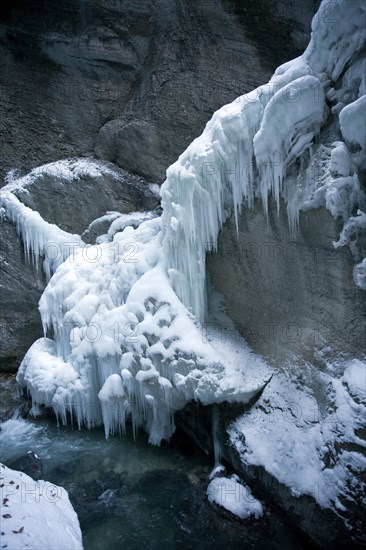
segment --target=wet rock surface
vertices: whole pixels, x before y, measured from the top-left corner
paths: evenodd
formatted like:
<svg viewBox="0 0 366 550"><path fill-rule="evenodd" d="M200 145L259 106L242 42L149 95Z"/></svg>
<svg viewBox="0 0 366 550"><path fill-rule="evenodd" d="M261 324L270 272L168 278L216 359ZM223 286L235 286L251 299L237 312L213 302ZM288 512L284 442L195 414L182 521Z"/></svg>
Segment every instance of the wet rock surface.
<svg viewBox="0 0 366 550"><path fill-rule="evenodd" d="M15 375L8 373L0 373L0 422L4 422L12 417L16 409L24 405L24 400L15 379Z"/></svg>
<svg viewBox="0 0 366 550"><path fill-rule="evenodd" d="M150 548L157 548L155 541L159 541L159 547L190 548L218 549L223 546L239 547L243 543L252 548L264 543L266 548L278 548L281 543L288 548L302 548L302 541L298 537L280 534L284 526L277 517L275 521L269 512L267 517L260 520L249 519L242 521L222 508L210 505L206 498L207 480L206 476L198 476L194 483L184 471L169 469L156 469L143 474L134 482L118 479L99 479L85 487L68 488L71 501L78 514L82 527L87 534L83 544L90 544L92 538L100 536L98 524L94 520L104 518L105 535L104 540L105 548L116 548L117 543L136 550L143 542ZM125 524L125 532L121 534L117 523L123 520Z"/></svg>
<svg viewBox="0 0 366 550"><path fill-rule="evenodd" d="M40 265L36 267L27 261L24 254L23 245L19 239L15 226L4 218L0 223L0 276L1 292L0 321L1 337L0 368L2 372L16 372L20 362L29 347L35 340L43 335L40 318L37 306L46 282Z"/></svg>
<svg viewBox="0 0 366 550"><path fill-rule="evenodd" d="M11 469L23 472L31 477L35 480L38 480L42 478L42 463L40 457L32 451L30 451L25 455L20 457L11 463L9 466Z"/></svg>

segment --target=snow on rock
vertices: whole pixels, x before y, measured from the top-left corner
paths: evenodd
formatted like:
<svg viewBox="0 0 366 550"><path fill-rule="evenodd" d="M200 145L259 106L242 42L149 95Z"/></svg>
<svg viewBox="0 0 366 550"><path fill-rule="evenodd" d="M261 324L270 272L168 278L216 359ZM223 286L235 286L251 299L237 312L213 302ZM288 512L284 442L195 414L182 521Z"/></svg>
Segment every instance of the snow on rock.
<svg viewBox="0 0 366 550"><path fill-rule="evenodd" d="M366 401L366 363L356 359L349 363L343 375L342 380L344 382L348 385L349 391L357 396L365 403Z"/></svg>
<svg viewBox="0 0 366 550"><path fill-rule="evenodd" d="M276 93L266 106L260 128L254 138L254 152L257 166L260 176L260 184L261 194L266 213L268 213L268 196L270 192L273 194L279 208L279 198L282 193L283 183L286 167L294 160L302 155L310 146L323 121L324 109L324 93L318 79L312 76L303 76L289 83ZM273 134L277 139L270 139Z"/></svg>
<svg viewBox="0 0 366 550"><path fill-rule="evenodd" d="M341 247L347 245L349 246L352 253L358 259L359 255L358 244L358 237L365 233L366 229L366 215L362 210L358 210L355 216L350 216L347 221L343 228L338 241L333 243L335 248Z"/></svg>
<svg viewBox="0 0 366 550"><path fill-rule="evenodd" d="M142 222L152 218L156 217L156 214L152 212L133 212L128 214L122 214L116 219L112 223L108 231L107 235L109 240L111 241L116 233L123 230L128 226L138 227Z"/></svg>
<svg viewBox="0 0 366 550"><path fill-rule="evenodd" d="M362 0L328 0L323 0L313 19L311 40L304 56L310 63L316 73L334 82L339 78L349 62L358 52L362 51L366 36L366 29L364 23L366 6Z"/></svg>
<svg viewBox="0 0 366 550"><path fill-rule="evenodd" d="M310 495L324 508L344 509L342 502L357 502L364 489L362 479L358 477L366 467L366 458L363 453L365 442L359 434L365 429L366 407L365 393L366 389L366 363L359 360L352 360L341 367L344 373L342 377L336 379L325 372L318 372L318 388L323 388L329 398L328 404L320 405L313 395L310 388L306 390L293 384L290 373L278 374L272 378L253 408L233 422L229 429L230 440L240 454L244 463L263 467L280 482L288 486L295 497L304 494ZM358 447L358 451L352 452L349 449Z"/></svg>
<svg viewBox="0 0 366 550"><path fill-rule="evenodd" d="M366 126L365 122L366 102L366 95L364 95L352 103L343 108L339 115L341 132L347 144L355 145L364 150L366 149Z"/></svg>
<svg viewBox="0 0 366 550"><path fill-rule="evenodd" d="M104 164L92 159L76 158L78 159L64 159L49 163L33 169L26 175L18 178L17 171L13 170L8 173L6 179L6 184L7 191L29 191L29 189L37 180L41 176L52 176L56 178L62 179L65 183L81 179L86 177L97 178L107 174L114 174L113 170Z"/></svg>
<svg viewBox="0 0 366 550"><path fill-rule="evenodd" d="M216 477L210 481L207 490L207 496L210 503L215 503L229 511L241 519L246 519L253 516L257 519L263 516L263 508L261 503L254 497L249 488L241 483L235 474L230 477Z"/></svg>
<svg viewBox="0 0 366 550"><path fill-rule="evenodd" d="M78 518L69 500L68 494L65 489L45 481L35 481L24 473L9 469L4 465L0 463L1 513L1 547L10 550L32 549L45 550L82 550L83 546L81 533Z"/></svg>
<svg viewBox="0 0 366 550"><path fill-rule="evenodd" d="M128 226L137 227L144 221L157 217L157 213L152 211L148 212L133 212L126 214L122 214L121 212L106 212L106 214L94 220L89 225L82 235L83 240L95 231L99 232L99 228L109 225L107 233L99 235L95 240L96 244L99 244L103 242L111 242L116 232L121 231Z"/></svg>
<svg viewBox="0 0 366 550"><path fill-rule="evenodd" d="M354 279L356 286L365 291L366 291L366 258L364 258L361 262L354 267L353 274Z"/></svg>

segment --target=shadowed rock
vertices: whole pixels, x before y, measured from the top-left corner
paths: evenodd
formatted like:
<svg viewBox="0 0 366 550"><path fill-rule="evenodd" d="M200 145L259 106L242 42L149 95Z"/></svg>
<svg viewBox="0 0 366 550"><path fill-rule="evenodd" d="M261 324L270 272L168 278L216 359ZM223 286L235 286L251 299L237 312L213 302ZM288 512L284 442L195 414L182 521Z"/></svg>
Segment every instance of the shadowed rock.
<svg viewBox="0 0 366 550"><path fill-rule="evenodd" d="M38 480L42 478L42 465L40 457L32 451L28 451L27 454L17 459L8 466L12 469L23 472L31 477L35 480Z"/></svg>

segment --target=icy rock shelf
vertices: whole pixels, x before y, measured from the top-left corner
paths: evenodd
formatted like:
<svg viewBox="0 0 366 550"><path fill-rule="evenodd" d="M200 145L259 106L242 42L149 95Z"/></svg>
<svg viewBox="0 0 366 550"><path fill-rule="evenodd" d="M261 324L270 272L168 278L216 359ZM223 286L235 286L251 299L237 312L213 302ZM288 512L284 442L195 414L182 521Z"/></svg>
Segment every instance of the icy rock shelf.
<svg viewBox="0 0 366 550"><path fill-rule="evenodd" d="M17 377L20 384L28 388L35 403L52 407L63 423L69 415L80 425L94 426L104 424L106 435L125 430L127 418L131 418L134 429L144 427L154 445L170 437L174 430L174 413L191 401L212 404L226 401L247 403L264 388L272 370L254 353L232 328L225 337L206 333L207 309L205 261L206 249L215 250L220 229L233 210L237 219L242 206L250 208L256 198L262 199L264 212L268 214L268 196L273 195L279 206L280 197L286 201L290 229L296 233L300 211L325 206L334 218L342 218L344 226L335 248L348 244L355 258L354 280L360 288L366 289L366 262L360 255L357 238L365 228L365 198L358 175L364 170L365 132L361 122L365 99L365 60L360 56L366 36L364 25L365 6L363 1L325 0L313 20L311 42L302 56L279 67L269 82L216 112L202 133L167 171L167 178L161 189L163 213L161 217L131 215L130 220L110 212L111 229L93 246L87 246L78 235L70 235L47 223L35 212L24 206L13 193L16 188L28 186L31 175L13 182L1 190L2 213L16 223L27 253L36 258L43 255L50 243L55 243L62 252L57 262L44 262L49 282L39 303L45 337L35 342L24 358ZM97 169L97 162L82 160L82 167L74 163L71 171L66 160L44 166L43 171L57 174L70 169L74 178L82 168L84 175ZM267 466L266 438L257 452L256 462ZM330 140L319 141L331 119L336 130ZM316 438L310 438L314 449L325 443L318 432ZM278 465L272 467L275 476L282 477ZM330 18L329 6L338 15ZM315 468L318 473L322 468L319 460ZM217 317L225 315L217 307ZM306 421L298 433L308 427Z"/></svg>

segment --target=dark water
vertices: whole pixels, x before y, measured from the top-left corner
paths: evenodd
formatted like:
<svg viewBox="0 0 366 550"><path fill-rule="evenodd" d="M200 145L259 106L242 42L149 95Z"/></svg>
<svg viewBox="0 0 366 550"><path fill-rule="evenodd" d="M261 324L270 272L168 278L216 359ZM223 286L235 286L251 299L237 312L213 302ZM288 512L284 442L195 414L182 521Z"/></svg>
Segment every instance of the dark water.
<svg viewBox="0 0 366 550"><path fill-rule="evenodd" d="M175 436L171 444L160 447L153 447L148 444L146 435L140 432L135 442L130 432L124 438L114 437L106 441L102 429L80 431L58 426L51 420L34 422L12 418L1 424L1 461L8 464L31 449L42 458L44 479L66 488L79 517L83 535L85 550L196 549L219 550L228 548L293 549L303 547L298 538L284 526L281 518L267 508L262 519L239 520L221 508L209 504L206 495L209 474L213 467L212 459L188 443L182 435ZM8 393L4 397L9 400Z"/></svg>

